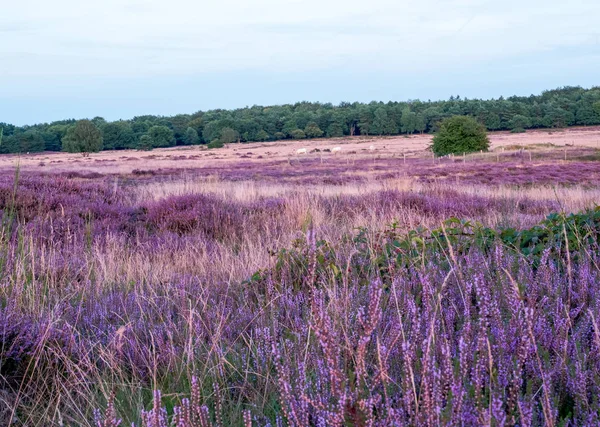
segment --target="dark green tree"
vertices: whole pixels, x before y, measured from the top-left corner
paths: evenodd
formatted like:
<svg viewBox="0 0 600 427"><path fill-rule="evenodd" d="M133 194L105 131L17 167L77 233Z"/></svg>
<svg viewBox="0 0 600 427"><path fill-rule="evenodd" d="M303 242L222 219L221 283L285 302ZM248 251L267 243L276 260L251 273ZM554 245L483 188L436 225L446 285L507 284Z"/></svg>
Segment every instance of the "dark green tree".
<svg viewBox="0 0 600 427"><path fill-rule="evenodd" d="M560 108L555 104L550 104L543 119L545 127L554 128L560 128L568 126L574 122L574 115L570 111L564 110Z"/></svg>
<svg viewBox="0 0 600 427"><path fill-rule="evenodd" d="M440 130L434 135L432 149L436 156L442 156L450 154L460 154L474 152L482 150L487 151L489 147L489 141L485 127L472 117L468 116L453 116L442 121Z"/></svg>
<svg viewBox="0 0 600 427"><path fill-rule="evenodd" d="M185 145L195 145L199 143L200 139L198 133L194 128L190 127L188 127L185 132L183 140Z"/></svg>
<svg viewBox="0 0 600 427"><path fill-rule="evenodd" d="M502 127L502 123L499 114L495 113L496 112L492 112L487 115L487 116L485 120L485 126L490 130L500 130Z"/></svg>
<svg viewBox="0 0 600 427"><path fill-rule="evenodd" d="M292 131L290 135L293 139L302 139L306 138L306 136L305 132L300 129L296 129Z"/></svg>
<svg viewBox="0 0 600 427"><path fill-rule="evenodd" d="M106 123L102 128L104 143L104 149L110 150L113 149L131 149L136 147L136 136L129 123L125 121L115 121L117 122Z"/></svg>
<svg viewBox="0 0 600 427"><path fill-rule="evenodd" d="M415 119L415 130L423 134L427 128L426 120L425 119L425 115L421 113L417 113Z"/></svg>
<svg viewBox="0 0 600 427"><path fill-rule="evenodd" d="M518 115L513 116L509 122L510 129L514 132L524 132L526 128L530 128L532 124L530 118L522 115L516 114Z"/></svg>
<svg viewBox="0 0 600 427"><path fill-rule="evenodd" d="M151 138L153 148L166 147L174 146L176 141L174 135L173 131L166 126L153 126L148 129L147 135Z"/></svg>
<svg viewBox="0 0 600 427"><path fill-rule="evenodd" d="M103 149L103 138L100 130L91 120L84 119L76 122L74 126L70 127L62 141L62 145L63 151L74 153L81 153L85 156L89 154L89 153L98 152Z"/></svg>
<svg viewBox="0 0 600 427"><path fill-rule="evenodd" d="M576 115L576 124L586 126L590 125L594 125L600 123L600 114L596 113L596 112L592 105L588 104L582 104L578 109Z"/></svg>
<svg viewBox="0 0 600 427"><path fill-rule="evenodd" d="M428 131L431 132L436 132L439 128L439 126L444 116L443 113L439 107L431 107L426 109L423 113Z"/></svg>
<svg viewBox="0 0 600 427"><path fill-rule="evenodd" d="M231 128L227 127L226 127L221 130L220 142L225 143L231 143L236 142L239 140L239 136L238 132Z"/></svg>
<svg viewBox="0 0 600 427"><path fill-rule="evenodd" d="M140 150L149 151L153 149L153 141L151 137L147 134L143 134L139 139L138 146L137 148Z"/></svg>
<svg viewBox="0 0 600 427"><path fill-rule="evenodd" d="M370 130L372 134L383 135L388 135L396 133L396 124L388 115L385 107L378 107L375 111L373 122Z"/></svg>
<svg viewBox="0 0 600 427"><path fill-rule="evenodd" d="M359 114L359 120L358 125L361 135L369 135L371 132L371 127L374 119L374 115L369 106L364 105L360 107Z"/></svg>
<svg viewBox="0 0 600 427"><path fill-rule="evenodd" d="M269 135L265 130L261 129L257 134L256 137L258 141L266 141L269 139Z"/></svg>
<svg viewBox="0 0 600 427"><path fill-rule="evenodd" d="M47 128L42 134L45 144L45 151L61 151L62 147L62 140L66 134L69 127L68 125L52 125Z"/></svg>
<svg viewBox="0 0 600 427"><path fill-rule="evenodd" d="M414 111L413 113L408 107L402 111L401 124L402 132L409 134L414 133L417 129L417 115Z"/></svg>
<svg viewBox="0 0 600 427"><path fill-rule="evenodd" d="M293 132L297 131L299 129L295 120L290 119L285 122L282 128L282 132L287 136L293 138Z"/></svg>
<svg viewBox="0 0 600 427"><path fill-rule="evenodd" d="M307 138L317 138L321 137L324 133L321 129L316 123L312 122L311 122L306 125L304 132Z"/></svg>

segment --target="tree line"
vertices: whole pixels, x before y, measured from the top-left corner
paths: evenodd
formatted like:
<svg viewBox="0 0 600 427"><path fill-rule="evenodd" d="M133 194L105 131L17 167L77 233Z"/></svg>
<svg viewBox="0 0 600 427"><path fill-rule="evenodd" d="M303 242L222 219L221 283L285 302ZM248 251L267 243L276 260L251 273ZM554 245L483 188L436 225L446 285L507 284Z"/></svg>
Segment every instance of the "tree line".
<svg viewBox="0 0 600 427"><path fill-rule="evenodd" d="M153 148L183 145L209 144L213 148L225 143L365 135L390 135L424 133L436 133L443 119L457 115L473 117L490 131L505 130L516 132L538 128L559 128L577 125L600 125L600 88L563 87L527 97L519 96L486 100L455 97L441 101L426 101L414 100L403 102L340 103L340 104L301 102L292 105L266 106L255 106L232 110L218 109L168 117L147 115L135 117L131 120L107 121L99 116L89 120L66 120L20 127L0 122L0 131L3 136L0 146L0 153L18 153L48 151L90 152L102 150L137 149L149 150Z"/></svg>

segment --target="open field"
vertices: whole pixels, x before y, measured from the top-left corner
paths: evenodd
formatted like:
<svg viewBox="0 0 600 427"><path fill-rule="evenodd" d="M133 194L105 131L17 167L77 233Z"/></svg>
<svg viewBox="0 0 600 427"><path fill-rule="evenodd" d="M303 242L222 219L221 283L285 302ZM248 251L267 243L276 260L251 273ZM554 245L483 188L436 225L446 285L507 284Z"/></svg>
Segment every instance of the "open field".
<svg viewBox="0 0 600 427"><path fill-rule="evenodd" d="M92 172L106 174L128 174L135 170L178 169L206 169L206 174L211 174L216 169L234 167L241 162L252 167L272 162L277 164L306 158L325 162L388 159L420 158L427 157L427 150L431 143L431 135L413 135L409 137L398 136L392 137L360 137L350 138L286 141L264 143L230 144L225 148L214 150L202 150L203 146L156 149L150 152L130 150L101 152L84 159L79 154L59 153L38 153L30 155L5 155L0 158L0 170L12 170L18 161L22 169L42 172L75 171L81 173ZM561 147L575 155L595 149L600 149L600 127L584 127L550 131L546 129L517 134L505 132L490 133L491 150L496 153L513 153L523 148L535 152L540 160L544 160L543 154ZM337 155L325 152L311 153L302 157L296 155L296 150L303 147L309 150L330 148L340 146L343 150ZM372 145L377 149L373 153L367 149ZM555 160L551 155L547 160Z"/></svg>
<svg viewBox="0 0 600 427"><path fill-rule="evenodd" d="M0 206L3 218L0 239L0 425L115 425L176 426L513 425L597 425L600 415L600 304L599 211L569 222L560 216L542 223L548 215L593 210L600 202L600 128L591 128L552 133L492 134L492 152L455 158L432 159L426 136L237 145L211 151L190 147L139 152L103 152L86 158L62 153L0 158ZM343 146L341 155L319 152L302 157L293 155L298 147L318 148Z"/></svg>

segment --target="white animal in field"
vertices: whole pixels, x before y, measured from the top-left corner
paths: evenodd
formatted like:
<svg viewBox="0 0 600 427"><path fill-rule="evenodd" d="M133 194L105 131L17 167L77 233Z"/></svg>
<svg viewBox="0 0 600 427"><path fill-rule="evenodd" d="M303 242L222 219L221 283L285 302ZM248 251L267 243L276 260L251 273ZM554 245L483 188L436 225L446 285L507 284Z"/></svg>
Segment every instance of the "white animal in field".
<svg viewBox="0 0 600 427"><path fill-rule="evenodd" d="M307 154L308 150L305 148L299 148L301 149L297 149L296 152L297 155L306 154Z"/></svg>
<svg viewBox="0 0 600 427"><path fill-rule="evenodd" d="M372 145L370 145L368 149L371 151L375 151L376 149L376 147Z"/></svg>
<svg viewBox="0 0 600 427"><path fill-rule="evenodd" d="M331 152L334 154L336 154L340 152L341 151L341 147L336 147L332 148Z"/></svg>

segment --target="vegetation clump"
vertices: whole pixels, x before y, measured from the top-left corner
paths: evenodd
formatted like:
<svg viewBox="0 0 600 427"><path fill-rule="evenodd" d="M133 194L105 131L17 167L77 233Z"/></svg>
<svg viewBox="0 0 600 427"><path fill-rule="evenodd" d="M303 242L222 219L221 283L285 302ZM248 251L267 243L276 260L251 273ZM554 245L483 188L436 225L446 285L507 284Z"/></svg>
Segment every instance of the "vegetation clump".
<svg viewBox="0 0 600 427"><path fill-rule="evenodd" d="M485 127L472 117L466 116L454 116L442 121L440 130L434 135L432 149L436 156L444 156L450 154L461 154L488 150L490 144Z"/></svg>
<svg viewBox="0 0 600 427"><path fill-rule="evenodd" d="M63 150L72 153L81 153L85 156L89 155L89 153L102 151L103 145L103 137L101 132L95 124L89 120L80 120L73 126L69 128L62 142Z"/></svg>

